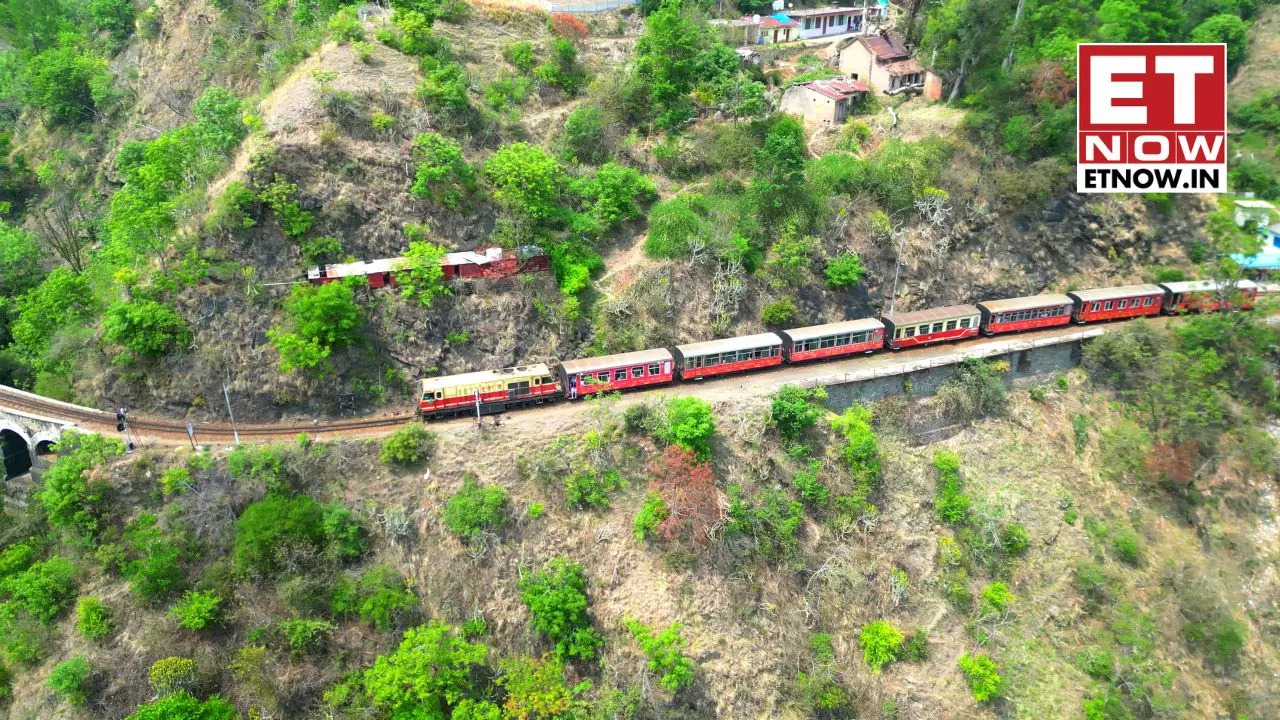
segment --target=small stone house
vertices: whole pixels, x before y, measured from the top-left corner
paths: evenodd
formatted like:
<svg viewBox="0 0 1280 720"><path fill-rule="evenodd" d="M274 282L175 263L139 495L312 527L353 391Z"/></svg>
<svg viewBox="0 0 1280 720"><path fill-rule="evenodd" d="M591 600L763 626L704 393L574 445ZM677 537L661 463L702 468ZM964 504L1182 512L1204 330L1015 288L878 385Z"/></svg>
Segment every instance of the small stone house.
<svg viewBox="0 0 1280 720"><path fill-rule="evenodd" d="M813 127L840 125L851 112L853 104L870 91L863 83L847 78L835 78L795 84L787 88L783 96L781 106L782 111L802 118L806 126Z"/></svg>
<svg viewBox="0 0 1280 720"><path fill-rule="evenodd" d="M861 36L856 38L840 51L838 65L841 72L849 77L888 94L931 91L930 99L937 99L941 92L941 84L936 77L930 78L934 82L926 82L926 76L934 75L920 66L897 36L884 32L879 35Z"/></svg>
<svg viewBox="0 0 1280 720"><path fill-rule="evenodd" d="M1233 206L1235 223L1242 228L1248 225L1259 226L1267 226L1271 224L1271 218L1276 215L1276 209L1273 204L1265 200L1248 198L1234 201Z"/></svg>
<svg viewBox="0 0 1280 720"><path fill-rule="evenodd" d="M783 13L776 13L768 16L753 15L740 18L742 22L758 24L758 30L756 40L757 44L777 44L790 42L798 40L800 24Z"/></svg>

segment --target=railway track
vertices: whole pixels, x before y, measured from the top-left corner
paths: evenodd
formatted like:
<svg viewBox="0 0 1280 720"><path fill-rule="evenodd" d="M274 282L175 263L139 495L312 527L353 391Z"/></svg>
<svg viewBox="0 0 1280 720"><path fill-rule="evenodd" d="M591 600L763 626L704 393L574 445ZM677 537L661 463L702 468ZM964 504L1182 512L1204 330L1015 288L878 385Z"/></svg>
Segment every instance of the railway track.
<svg viewBox="0 0 1280 720"><path fill-rule="evenodd" d="M311 420L299 419L268 424L258 423L236 424L207 422L191 423L197 443L205 444L232 443L236 437L258 441L289 439L302 432L318 437L358 435L393 428L415 418L412 412L359 418L331 420ZM102 432L117 432L115 412L86 407L47 398L5 386L0 386L0 407L46 418L73 423L80 429ZM187 442L187 422L144 415L129 414L129 427L144 440L173 441Z"/></svg>

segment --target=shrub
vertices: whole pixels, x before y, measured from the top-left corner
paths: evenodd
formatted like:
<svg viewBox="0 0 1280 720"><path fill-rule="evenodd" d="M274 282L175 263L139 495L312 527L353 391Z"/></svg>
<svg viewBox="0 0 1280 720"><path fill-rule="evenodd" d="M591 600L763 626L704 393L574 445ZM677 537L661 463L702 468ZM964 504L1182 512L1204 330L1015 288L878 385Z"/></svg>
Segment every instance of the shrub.
<svg viewBox="0 0 1280 720"><path fill-rule="evenodd" d="M395 652L378 657L372 666L363 673L363 687L370 700L389 717L445 718L451 706L473 693L473 672L483 666L487 656L487 648L481 644L468 642L456 634L455 629L439 620L407 630ZM452 717L459 717L455 708Z"/></svg>
<svg viewBox="0 0 1280 720"><path fill-rule="evenodd" d="M463 156L460 145L456 141L433 132L427 132L414 137L413 155L419 162L411 192L416 197L437 199L448 208L456 208L464 198L476 189L476 180L474 168Z"/></svg>
<svg viewBox="0 0 1280 720"><path fill-rule="evenodd" d="M76 607L76 630L85 638L91 640L97 640L109 634L111 630L110 613L99 597L87 596L79 600Z"/></svg>
<svg viewBox="0 0 1280 720"><path fill-rule="evenodd" d="M715 430L714 416L710 403L696 397L674 397L666 402L667 423L655 431L656 438L664 443L677 445L694 452L698 458L704 460L710 457L711 449L710 442Z"/></svg>
<svg viewBox="0 0 1280 720"><path fill-rule="evenodd" d="M668 691L674 693L691 684L694 679L694 664L681 650L687 644L681 633L681 625L676 623L656 633L649 627L633 619L627 619L623 623L640 645L642 650L648 659L648 669L659 676L659 685Z"/></svg>
<svg viewBox="0 0 1280 720"><path fill-rule="evenodd" d="M916 628L912 634L906 641L900 654L903 658L913 661L922 661L928 659L929 655L929 641L927 631L922 628Z"/></svg>
<svg viewBox="0 0 1280 720"><path fill-rule="evenodd" d="M536 63L536 59L533 44L528 41L519 41L507 45L503 50L503 56L506 61L521 71L527 73L532 71Z"/></svg>
<svg viewBox="0 0 1280 720"><path fill-rule="evenodd" d="M495 485L481 485L474 475L468 474L464 479L461 488L449 498L443 509L442 518L446 527L466 541L472 541L488 530L497 529L506 522L505 508L509 495L502 487Z"/></svg>
<svg viewBox="0 0 1280 720"><path fill-rule="evenodd" d="M617 469L610 469L602 473L590 468L585 468L566 476L564 487L567 505L580 509L593 508L606 509L610 504L609 494L623 485L623 478Z"/></svg>
<svg viewBox="0 0 1280 720"><path fill-rule="evenodd" d="M962 362L938 391L939 400L950 415L962 419L973 419L990 415L1002 415L1007 411L1008 397L1004 382L991 363L978 359L970 359Z"/></svg>
<svg viewBox="0 0 1280 720"><path fill-rule="evenodd" d="M364 37L363 27L353 6L341 7L329 17L328 26L334 40L340 44L351 42L362 41Z"/></svg>
<svg viewBox="0 0 1280 720"><path fill-rule="evenodd" d="M337 502L323 505L322 527L326 545L326 553L331 557L340 561L345 561L361 557L368 551L369 545L364 528L354 514L349 509Z"/></svg>
<svg viewBox="0 0 1280 720"><path fill-rule="evenodd" d="M815 507L824 507L830 499L830 489L819 478L819 472L822 464L815 460L808 468L799 471L793 476L792 485L803 501Z"/></svg>
<svg viewBox="0 0 1280 720"><path fill-rule="evenodd" d="M1010 556L1020 556L1026 552L1029 542L1029 535L1025 526L1019 523L1010 523L1000 531L1000 541L1003 551Z"/></svg>
<svg viewBox="0 0 1280 720"><path fill-rule="evenodd" d="M865 270L859 255L852 253L842 253L829 261L823 271L826 282L829 287L836 289L848 288L857 284L863 276Z"/></svg>
<svg viewBox="0 0 1280 720"><path fill-rule="evenodd" d="M1111 537L1112 547L1118 558L1129 565L1136 566L1142 562L1142 551L1140 538L1136 532L1127 528L1121 528L1114 531Z"/></svg>
<svg viewBox="0 0 1280 720"><path fill-rule="evenodd" d="M327 361L333 349L347 347L357 342L364 322L361 307L356 303L353 288L346 283L330 283L319 286L296 285L284 305L292 330L274 326L267 334L280 353L280 370L290 372L296 369L322 374L327 371Z"/></svg>
<svg viewBox="0 0 1280 720"><path fill-rule="evenodd" d="M999 675L997 665L986 654L964 654L960 658L958 663L973 696L979 702L989 702L1000 697L1004 688L1004 679Z"/></svg>
<svg viewBox="0 0 1280 720"><path fill-rule="evenodd" d="M980 595L980 606L981 612L984 616L1003 615L1016 600L1016 596L1011 592L1005 583L997 581L985 586Z"/></svg>
<svg viewBox="0 0 1280 720"><path fill-rule="evenodd" d="M423 461L434 452L436 445L436 435L428 431L419 423L410 423L398 429L382 443L380 458L384 464L414 465Z"/></svg>
<svg viewBox="0 0 1280 720"><path fill-rule="evenodd" d="M646 496L646 500L634 521L634 531L637 540L642 541L655 536L659 527L669 517L669 510L661 495L657 492L650 491Z"/></svg>
<svg viewBox="0 0 1280 720"><path fill-rule="evenodd" d="M879 672L884 665L896 659L901 651L904 638L902 633L885 620L877 620L862 626L859 638L859 642L863 652L864 662L875 672Z"/></svg>
<svg viewBox="0 0 1280 720"><path fill-rule="evenodd" d="M575 109L567 116L561 138L562 154L568 160L588 164L595 164L607 156L608 148L604 143L605 120L602 111L594 105L587 105Z"/></svg>
<svg viewBox="0 0 1280 720"><path fill-rule="evenodd" d="M563 663L554 657L548 656L539 660L527 657L508 658L499 662L501 673L495 681L507 692L503 706L503 716L509 718L550 718L571 717L574 690L566 686ZM482 714L478 711L474 714L465 716L474 720L484 720L491 716ZM492 712L492 718L498 717L498 711L495 707ZM453 717L459 718L459 709L455 709Z"/></svg>
<svg viewBox="0 0 1280 720"><path fill-rule="evenodd" d="M935 453L933 463L940 474L935 495L935 511L940 519L952 525L960 525L966 522L972 501L970 497L964 493L964 485L959 473L959 458L954 452L940 450Z"/></svg>
<svg viewBox="0 0 1280 720"><path fill-rule="evenodd" d="M331 637L336 628L332 623L322 620L293 619L278 622L277 627L289 646L292 657L299 658L317 653Z"/></svg>
<svg viewBox="0 0 1280 720"><path fill-rule="evenodd" d="M1225 614L1207 621L1190 620L1184 624L1182 631L1184 636L1189 644L1204 651L1213 665L1221 667L1226 667L1234 664L1242 651L1246 640L1246 626L1240 621Z"/></svg>
<svg viewBox="0 0 1280 720"><path fill-rule="evenodd" d="M198 667L196 661L189 658L172 656L157 661L151 665L148 675L151 686L158 694L163 695L192 690L197 683Z"/></svg>
<svg viewBox="0 0 1280 720"><path fill-rule="evenodd" d="M139 706L136 711L124 720L237 720L240 716L235 707L220 697L215 695L203 701L198 700L186 691L179 691Z"/></svg>
<svg viewBox="0 0 1280 720"><path fill-rule="evenodd" d="M60 437L58 444L58 458L44 474L44 486L36 495L48 515L50 525L81 534L93 534L99 530L106 510L107 486L103 482L89 479L90 471L111 457L124 454L123 442L93 434L82 434L66 430Z"/></svg>
<svg viewBox="0 0 1280 720"><path fill-rule="evenodd" d="M765 304L761 311L761 320L767 325L777 327L790 324L795 317L797 309L793 301L789 298L783 298L779 300Z"/></svg>
<svg viewBox="0 0 1280 720"><path fill-rule="evenodd" d="M560 197L567 179L559 163L542 148L522 142L502 146L484 165L483 172L492 187L495 199L506 211L515 216L536 223L548 220L560 212Z"/></svg>
<svg viewBox="0 0 1280 720"><path fill-rule="evenodd" d="M26 102L32 107L46 112L51 125L72 125L93 119L101 109L100 105L109 98L112 79L106 61L87 52L82 52L67 43L41 52L27 61L24 81Z"/></svg>
<svg viewBox="0 0 1280 720"><path fill-rule="evenodd" d="M1096 607L1113 602L1115 598L1115 584L1102 567L1092 562L1082 562L1075 567L1073 574L1074 584L1089 606Z"/></svg>
<svg viewBox="0 0 1280 720"><path fill-rule="evenodd" d="M810 389L792 385L785 385L772 398L769 420L771 424L777 428L780 436L787 442L797 442L808 428L812 426L825 412L820 403L828 397L821 386Z"/></svg>
<svg viewBox="0 0 1280 720"><path fill-rule="evenodd" d="M9 595L14 606L25 610L42 623L47 625L63 612L76 594L75 576L76 568L72 562L60 556L56 556L46 561L33 564L27 569L4 580L0 590Z"/></svg>
<svg viewBox="0 0 1280 720"><path fill-rule="evenodd" d="M183 628L200 631L218 624L222 621L222 598L211 592L188 591L172 610L172 614Z"/></svg>
<svg viewBox="0 0 1280 720"><path fill-rule="evenodd" d="M656 521L656 535L664 540L706 541L710 530L720 521L720 495L709 463L699 461L695 453L676 445L670 445L648 465L651 476L649 487L651 496L658 495L657 501L647 501L645 506L653 508L653 513L646 521Z"/></svg>
<svg viewBox="0 0 1280 720"><path fill-rule="evenodd" d="M340 615L357 614L363 622L369 623L381 631L389 630L400 615L418 605L418 599L399 572L386 564L368 569L361 577L358 583L340 583L334 592L333 605L334 612Z"/></svg>
<svg viewBox="0 0 1280 720"><path fill-rule="evenodd" d="M803 505L791 499L784 491L767 491L760 493L758 504L749 502L743 495L740 486L732 485L728 489L730 501L725 528L727 536L748 538L753 541L755 551L765 558L780 560L792 557L798 550L798 542L795 536L803 521Z"/></svg>
<svg viewBox="0 0 1280 720"><path fill-rule="evenodd" d="M48 680L48 686L63 697L69 703L76 706L83 705L86 699L92 668L86 659L80 656L60 662L52 668Z"/></svg>
<svg viewBox="0 0 1280 720"><path fill-rule="evenodd" d="M193 486L193 479L189 470L184 467L179 466L167 469L161 476L159 481L164 495L172 495L185 492Z"/></svg>
<svg viewBox="0 0 1280 720"><path fill-rule="evenodd" d="M321 550L324 544L324 511L311 497L303 495L294 497L270 497L247 506L237 521L233 552L235 566L242 573L270 575L278 571L282 552L301 550Z"/></svg>
<svg viewBox="0 0 1280 720"><path fill-rule="evenodd" d="M543 570L524 575L519 582L521 597L533 617L533 626L555 643L556 656L563 660L590 660L595 657L603 643L603 638L591 625L587 612L586 579L581 567L566 557L557 557L546 564Z"/></svg>
<svg viewBox="0 0 1280 720"><path fill-rule="evenodd" d="M103 336L108 342L122 346L135 355L148 358L157 358L175 349L187 346L191 340L191 335L184 321L171 306L154 300L144 299L135 299L127 302L119 302L109 307L103 326Z"/></svg>
<svg viewBox="0 0 1280 720"><path fill-rule="evenodd" d="M145 513L126 528L125 539L131 559L124 563L123 572L130 582L131 590L145 603L156 603L169 597L185 584L185 573L180 563L185 555L185 537L168 535L157 527L158 520L153 514Z"/></svg>

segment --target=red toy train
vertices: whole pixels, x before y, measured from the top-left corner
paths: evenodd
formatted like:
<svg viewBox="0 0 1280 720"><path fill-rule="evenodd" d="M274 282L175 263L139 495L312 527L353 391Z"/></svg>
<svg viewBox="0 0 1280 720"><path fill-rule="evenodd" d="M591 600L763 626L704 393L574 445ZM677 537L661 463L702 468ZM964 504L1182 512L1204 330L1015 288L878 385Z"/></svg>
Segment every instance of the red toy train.
<svg viewBox="0 0 1280 720"><path fill-rule="evenodd" d="M440 259L446 282L458 279L496 279L527 272L545 271L549 269L549 257L538 247L526 246L513 250L494 247L482 250L448 253ZM313 284L325 284L349 277L365 276L371 287L377 288L396 283L396 273L404 268L407 259L401 257L318 266L307 270L307 280Z"/></svg>
<svg viewBox="0 0 1280 720"><path fill-rule="evenodd" d="M1251 310L1259 294L1280 295L1280 286L1241 281L1230 288L1213 281L1187 281L1093 289L997 300L887 315L881 319L863 319L757 334L620 354L422 379L417 400L419 417L432 418L464 414L492 414L518 407L563 399L575 399L598 392L668 384L792 363L920 346L975 337L1135 317L1219 310L1224 303L1232 309Z"/></svg>

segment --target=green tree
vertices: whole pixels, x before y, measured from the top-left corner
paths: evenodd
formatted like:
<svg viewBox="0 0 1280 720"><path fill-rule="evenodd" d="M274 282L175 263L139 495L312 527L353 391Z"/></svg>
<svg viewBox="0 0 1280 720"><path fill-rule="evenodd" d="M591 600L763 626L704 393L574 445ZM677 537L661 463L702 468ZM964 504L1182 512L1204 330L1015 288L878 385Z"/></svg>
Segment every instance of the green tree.
<svg viewBox="0 0 1280 720"><path fill-rule="evenodd" d="M999 675L997 666L986 654L965 654L960 657L958 663L975 700L986 703L1000 697L1004 690L1004 679Z"/></svg>
<svg viewBox="0 0 1280 720"><path fill-rule="evenodd" d="M535 223L546 221L562 213L561 196L566 180L563 169L553 157L540 147L524 142L518 142L501 147L484 165L483 174L493 188L494 197L503 208L517 218Z"/></svg>
<svg viewBox="0 0 1280 720"><path fill-rule="evenodd" d="M286 372L298 369L313 371L320 370L333 349L347 347L358 340L363 324L363 313L355 301L354 291L346 283L331 283L318 286L296 285L285 305L285 311L290 320L291 332L275 326L267 333L281 354L280 367Z"/></svg>
<svg viewBox="0 0 1280 720"><path fill-rule="evenodd" d="M99 532L106 510L106 495L109 489L104 481L89 478L90 471L110 458L125 453L122 441L93 434L81 434L74 431L64 431L58 442L59 457L45 474L43 487L36 495L48 515L50 524L63 530L90 535Z"/></svg>
<svg viewBox="0 0 1280 720"><path fill-rule="evenodd" d="M386 464L412 465L423 461L433 453L436 445L436 436L422 427L421 423L410 423L399 428L383 442L379 459Z"/></svg>
<svg viewBox="0 0 1280 720"><path fill-rule="evenodd" d="M1238 16L1230 14L1219 14L1206 19L1192 30L1189 38L1191 42L1202 43L1225 43L1227 47L1227 60L1229 69L1238 69L1245 58L1248 47L1248 35L1249 24Z"/></svg>
<svg viewBox="0 0 1280 720"><path fill-rule="evenodd" d="M832 288L837 289L849 288L857 284L865 272L863 264L859 256L855 253L845 252L829 260L823 272L827 285Z"/></svg>
<svg viewBox="0 0 1280 720"><path fill-rule="evenodd" d="M22 572L5 579L0 586L0 591L9 596L12 603L25 610L42 623L48 625L64 611L76 594L76 567L72 562L60 556L56 556L46 561L34 564Z"/></svg>
<svg viewBox="0 0 1280 720"><path fill-rule="evenodd" d="M144 357L158 357L178 347L184 347L190 343L191 335L184 321L170 305L148 299L136 299L117 303L108 309L104 322L104 337L107 341L124 347L136 355Z"/></svg>
<svg viewBox="0 0 1280 720"><path fill-rule="evenodd" d="M75 323L88 317L95 308L93 294L86 279L66 268L56 268L37 286L20 297L17 303L17 314L10 331L20 358L32 366L43 369L45 356L52 340L59 328L74 327Z"/></svg>
<svg viewBox="0 0 1280 720"><path fill-rule="evenodd" d="M95 28L108 33L116 47L122 45L132 34L134 30L134 8L131 0L90 0L89 5L90 17Z"/></svg>
<svg viewBox="0 0 1280 720"><path fill-rule="evenodd" d="M954 73L954 79L948 100L954 101L960 97L965 82L971 72L1002 56L1007 46L1007 19L1011 14L1012 3L1008 0L944 0L929 12L921 42L921 56L935 58L934 65L937 69Z"/></svg>
<svg viewBox="0 0 1280 720"><path fill-rule="evenodd" d="M797 225L792 228L797 235L802 235L801 229L811 222L808 211L813 208L813 199L804 174L808 157L803 125L791 115L784 115L773 124L765 138L764 145L755 151L755 176L752 181L750 191L758 211L763 219L772 221L784 217L793 217Z"/></svg>
<svg viewBox="0 0 1280 720"><path fill-rule="evenodd" d="M211 592L188 591L180 601L173 607L172 614L182 627L197 631L211 628L221 623L223 615L222 605L223 599L215 593Z"/></svg>
<svg viewBox="0 0 1280 720"><path fill-rule="evenodd" d="M584 105L573 110L566 118L560 142L563 148L562 154L567 160L581 163L594 164L606 157L608 149L604 144L603 139L605 128L604 114L599 107L592 105Z"/></svg>
<svg viewBox="0 0 1280 720"><path fill-rule="evenodd" d="M271 575L278 570L281 553L298 547L322 550L325 542L322 507L306 494L292 497L271 496L247 506L236 521L236 533L232 551L235 565L241 572Z"/></svg>
<svg viewBox="0 0 1280 720"><path fill-rule="evenodd" d="M539 659L520 657L504 659L499 664L500 674L496 681L506 692L507 696L502 709L504 718L526 718L530 720L547 720L571 716L574 691L579 688L570 689L565 683L563 663L552 655ZM498 718L498 709L493 709L493 718ZM454 718L459 717L455 710Z"/></svg>
<svg viewBox="0 0 1280 720"><path fill-rule="evenodd" d="M395 652L378 658L363 676L364 689L375 705L397 718L446 718L451 709L474 692L472 672L484 664L488 649L483 645L469 642L458 636L453 627L439 621L433 621L427 625L413 628L405 632L401 643Z"/></svg>
<svg viewBox="0 0 1280 720"><path fill-rule="evenodd" d="M691 13L687 13L681 0L662 0L661 5L645 19L644 31L636 44L631 76L626 85L628 113L636 118L653 120L659 127L670 129L677 128L693 115L693 106L689 96L695 82L696 60L706 43L707 36L704 27L696 21Z"/></svg>
<svg viewBox="0 0 1280 720"><path fill-rule="evenodd" d="M773 327L781 327L789 325L794 319L797 312L797 308L793 300L787 296L779 300L765 304L761 309L761 319L767 325Z"/></svg>
<svg viewBox="0 0 1280 720"><path fill-rule="evenodd" d="M72 125L92 120L102 108L101 104L107 101L112 79L104 59L82 51L71 45L62 45L40 52L27 63L25 79L25 100L30 106L46 113L51 125Z"/></svg>
<svg viewBox="0 0 1280 720"><path fill-rule="evenodd" d="M508 497L507 492L499 485L481 485L473 475L467 475L458 491L452 495L445 504L442 514L442 518L446 527L466 541L472 541L486 531L499 528L506 520L505 508Z"/></svg>
<svg viewBox="0 0 1280 720"><path fill-rule="evenodd" d="M455 125L464 124L472 113L468 91L469 81L465 68L456 62L447 61L426 72L423 82L419 85L418 92L426 104L447 123Z"/></svg>
<svg viewBox="0 0 1280 720"><path fill-rule="evenodd" d="M630 631L647 657L649 670L659 676L659 685L669 692L674 693L693 683L695 666L682 650L687 643L681 633L682 625L676 623L655 633L653 629L633 619L623 620L623 625Z"/></svg>
<svg viewBox="0 0 1280 720"><path fill-rule="evenodd" d="M450 291L444 280L444 270L440 261L448 252L446 248L434 243L423 241L414 241L410 243L401 266L397 272L397 280L403 297L415 300L421 307L430 307L436 298L449 295Z"/></svg>
<svg viewBox="0 0 1280 720"><path fill-rule="evenodd" d="M531 613L534 627L554 642L557 657L563 660L592 660L603 644L603 638L591 625L587 612L586 577L580 565L565 557L557 557L547 563L544 569L523 575L518 583L521 598Z"/></svg>
<svg viewBox="0 0 1280 720"><path fill-rule="evenodd" d="M476 189L475 170L462 154L460 145L454 140L433 132L418 134L414 139L413 154L418 163L414 182L410 191L415 197L436 199L448 208L456 208L462 200Z"/></svg>
<svg viewBox="0 0 1280 720"><path fill-rule="evenodd" d="M536 76L544 83L550 86L560 88L570 95L578 93L586 82L587 77L585 69L578 60L576 46L569 40L557 37L552 44L550 61L534 69Z"/></svg>
<svg viewBox="0 0 1280 720"><path fill-rule="evenodd" d="M771 424L777 428L780 436L789 443L799 441L807 429L813 425L825 412L821 404L827 397L824 388L818 387L810 389L792 385L785 385L773 396L769 419Z"/></svg>
<svg viewBox="0 0 1280 720"><path fill-rule="evenodd" d="M1175 0L1104 0L1098 9L1098 19L1100 23L1098 30L1099 39L1111 42L1168 42L1178 39L1178 34L1185 22L1180 3Z"/></svg>
<svg viewBox="0 0 1280 720"><path fill-rule="evenodd" d="M216 695L201 702L184 690L166 695L148 703L141 705L124 720L237 720L240 716L233 705Z"/></svg>
<svg viewBox="0 0 1280 720"><path fill-rule="evenodd" d="M641 217L641 206L657 197L656 189L651 181L633 168L625 167L608 161L587 179L576 184L575 190L590 206L590 213L601 230L609 230L625 220L635 220Z"/></svg>
<svg viewBox="0 0 1280 720"><path fill-rule="evenodd" d="M711 439L715 431L715 423L712 407L707 401L694 397L674 397L667 401L666 407L667 421L653 432L657 438L664 443L678 445L696 453L699 458L705 460L711 456Z"/></svg>

